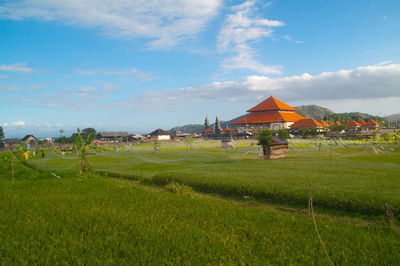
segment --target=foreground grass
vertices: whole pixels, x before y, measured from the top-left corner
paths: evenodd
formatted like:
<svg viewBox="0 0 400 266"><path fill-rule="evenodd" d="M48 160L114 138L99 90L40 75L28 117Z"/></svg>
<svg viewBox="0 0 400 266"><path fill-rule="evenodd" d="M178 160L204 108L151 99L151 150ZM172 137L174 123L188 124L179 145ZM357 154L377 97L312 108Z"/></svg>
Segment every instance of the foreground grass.
<svg viewBox="0 0 400 266"><path fill-rule="evenodd" d="M134 146L132 151L113 152L115 151L94 152L89 161L95 170L113 173L122 177L140 179L162 185L174 182L182 183L202 192L220 194L239 197L248 196L269 202L303 206L307 204L308 183L312 183L315 205L321 208L373 215L380 215L384 213L383 205L388 204L400 210L400 150L398 145L384 145L360 144L334 145L331 150L326 142L319 150L319 143L307 142L292 143L289 159L266 161L256 159L256 146L242 141L236 150L219 150L217 142L207 142L199 144L189 151L184 145L168 144L162 146L160 151L154 153L150 144ZM49 169L65 175L76 173L79 166L76 156L63 156L51 154L45 160L39 159L30 162L43 169Z"/></svg>
<svg viewBox="0 0 400 266"><path fill-rule="evenodd" d="M281 264L329 264L319 243L311 220L301 215L272 210L267 211L235 205L224 201L192 194L194 197L146 189L139 185L100 177L94 178L40 178L24 180L21 176L14 182L6 178L0 178L0 261L2 265L59 264L205 264L213 265L224 264L248 264L252 265ZM397 232L383 224L372 224L353 219L343 220L319 218L318 223L320 231L332 260L338 265L396 265L400 259L400 238Z"/></svg>

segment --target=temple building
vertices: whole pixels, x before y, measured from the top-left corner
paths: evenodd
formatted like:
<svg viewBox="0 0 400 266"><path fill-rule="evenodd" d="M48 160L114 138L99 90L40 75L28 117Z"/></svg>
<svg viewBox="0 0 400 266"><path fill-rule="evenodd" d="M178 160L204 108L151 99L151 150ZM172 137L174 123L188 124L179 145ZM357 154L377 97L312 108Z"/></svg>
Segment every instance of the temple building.
<svg viewBox="0 0 400 266"><path fill-rule="evenodd" d="M299 120L305 118L295 112L297 109L285 103L272 96L262 102L247 111L248 114L234 122L232 124L238 127L254 127L269 128L274 130L281 129L287 129L295 122Z"/></svg>

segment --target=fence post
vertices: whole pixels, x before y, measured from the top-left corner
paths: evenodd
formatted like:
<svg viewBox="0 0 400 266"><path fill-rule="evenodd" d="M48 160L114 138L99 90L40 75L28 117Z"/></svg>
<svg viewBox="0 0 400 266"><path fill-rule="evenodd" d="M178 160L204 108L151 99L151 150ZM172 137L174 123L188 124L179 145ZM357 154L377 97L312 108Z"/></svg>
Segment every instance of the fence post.
<svg viewBox="0 0 400 266"><path fill-rule="evenodd" d="M312 205L312 191L311 182L309 182L308 193L308 212L310 219L312 216L312 209L311 211Z"/></svg>

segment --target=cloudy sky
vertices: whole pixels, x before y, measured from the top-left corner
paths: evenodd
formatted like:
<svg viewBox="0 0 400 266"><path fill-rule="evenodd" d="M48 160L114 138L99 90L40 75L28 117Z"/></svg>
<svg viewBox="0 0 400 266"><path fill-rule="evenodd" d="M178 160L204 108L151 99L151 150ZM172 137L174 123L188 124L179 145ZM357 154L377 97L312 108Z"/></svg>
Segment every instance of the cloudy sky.
<svg viewBox="0 0 400 266"><path fill-rule="evenodd" d="M337 112L359 111L377 115L386 115L400 112L400 2L396 0L351 0L320 1L274 0L270 1L198 0L69 0L62 1L46 0L0 0L0 123L8 137L17 137L32 133L38 136L57 136L60 129L71 132L78 127L94 127L99 130L126 130L130 132L145 133L160 127L166 129L182 124L201 123L207 114L212 120L217 115L223 120L233 119L272 94L291 105L318 104Z"/></svg>

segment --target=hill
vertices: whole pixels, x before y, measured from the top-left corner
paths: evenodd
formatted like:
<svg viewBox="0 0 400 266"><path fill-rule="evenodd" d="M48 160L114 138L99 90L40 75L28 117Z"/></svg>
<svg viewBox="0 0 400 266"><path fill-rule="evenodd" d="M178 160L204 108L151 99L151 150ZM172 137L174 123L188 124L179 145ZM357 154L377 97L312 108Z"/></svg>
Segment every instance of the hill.
<svg viewBox="0 0 400 266"><path fill-rule="evenodd" d="M398 114L393 114L385 117L385 119L389 120L390 121L396 121L400 122L400 113L396 113Z"/></svg>
<svg viewBox="0 0 400 266"><path fill-rule="evenodd" d="M201 134L204 128L204 125L202 124L186 124L188 125L178 126L174 127L168 130L170 133L178 131L185 133L194 133ZM241 116L237 117L228 121L220 121L221 123L221 128L225 128L227 127L231 128L233 122L243 117L244 116ZM213 124L210 124L210 128L214 128L215 123L211 123Z"/></svg>
<svg viewBox="0 0 400 266"><path fill-rule="evenodd" d="M357 121L362 120L367 121L372 119L382 124L384 124L386 120L382 117L378 116L374 116L369 114L357 112L347 112L345 113L334 113L328 116L326 120L332 122L338 121L342 123L344 123L350 120L353 120Z"/></svg>
<svg viewBox="0 0 400 266"><path fill-rule="evenodd" d="M301 115L305 117L311 118L316 120L320 120L324 119L330 115L335 113L327 108L316 105L303 105L301 106L294 107L298 110L296 112Z"/></svg>

